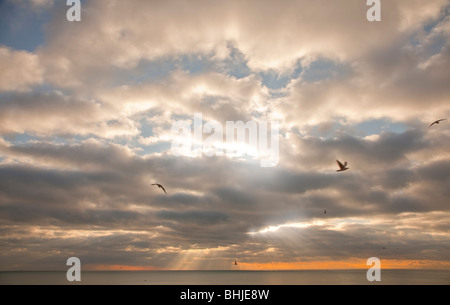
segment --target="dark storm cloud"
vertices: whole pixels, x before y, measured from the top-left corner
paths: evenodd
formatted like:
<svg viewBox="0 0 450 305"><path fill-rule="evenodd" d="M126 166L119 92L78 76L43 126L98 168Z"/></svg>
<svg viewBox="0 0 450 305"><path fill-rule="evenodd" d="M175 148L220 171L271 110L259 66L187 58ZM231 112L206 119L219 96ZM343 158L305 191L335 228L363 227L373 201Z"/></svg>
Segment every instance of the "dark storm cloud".
<svg viewBox="0 0 450 305"><path fill-rule="evenodd" d="M450 178L450 161L448 160L442 160L434 162L433 162L421 168L418 172L421 178L425 180L431 181L434 183L447 183Z"/></svg>
<svg viewBox="0 0 450 305"><path fill-rule="evenodd" d="M334 155L343 160L342 158L351 163L357 163L359 168L371 168L379 166L389 166L403 160L408 153L427 147L427 142L424 138L424 132L415 128L414 130L408 130L403 133L382 132L377 140L373 141L366 140L361 138L344 135L335 139L326 140L314 139L305 140L305 146L309 152L313 153L317 152L319 157L328 157L328 159L332 159ZM353 167L350 163L348 167Z"/></svg>
<svg viewBox="0 0 450 305"><path fill-rule="evenodd" d="M214 194L220 198L220 200L230 206L239 205L239 207L247 209L248 208L255 205L256 201L254 196L256 194L249 194L245 189L241 189L236 185L230 187L220 187L212 190Z"/></svg>
<svg viewBox="0 0 450 305"><path fill-rule="evenodd" d="M4 134L19 134L28 132L42 136L62 134L89 133L88 129L91 128L95 132L96 122L98 125L107 113L107 110L98 103L88 100L71 96L65 96L61 93L57 92L45 93L36 93L12 93L1 99L0 100L0 131Z"/></svg>
<svg viewBox="0 0 450 305"><path fill-rule="evenodd" d="M401 190L419 179L416 171L398 168L376 171L379 162L383 164L404 158L404 154L423 148L424 142L420 132L409 131L402 134L383 134L377 142L367 142L360 139L347 137L335 140L315 142L311 150L323 151L330 147L339 147L348 149L350 155L357 156L363 161L368 159L374 162L360 174L340 175L335 174L335 162L331 159L331 173L299 172L294 169L279 168L265 169L252 165L241 166L225 160L210 160L206 163L199 159L181 163L171 157L156 163L154 159L142 159L115 145L105 145L90 143L79 145L55 145L47 143L39 143L22 146L9 146L7 150L17 156L27 157L70 168L75 165L79 170L65 170L41 169L37 167L9 166L0 168L0 177L3 187L2 198L9 206L3 206L3 213L19 218L32 219L26 214L45 216L44 207L54 209L47 214L66 223L71 217L82 223L102 224L102 214L106 223L112 224L116 221L130 222L131 218L139 223L148 212L134 213L121 210L131 203L144 207L166 208L149 218L182 223L193 222L197 216L200 224L207 224L209 218L224 222L231 219L239 221L252 216L245 228L261 226L266 222L285 221L302 215L312 217L322 208L335 209L335 215L362 215L368 211L380 213L394 213L404 211L426 210L427 206L416 196L421 192L415 191L402 196L386 193L380 186L392 191ZM149 187L146 175L152 180L167 181L168 195L160 194L156 188ZM196 181L205 181L205 177L216 177L222 181L229 181L227 186L218 187L213 183L202 183L198 185ZM432 168L439 168L445 179L445 166L438 165L422 170L424 180L428 181L427 172L435 172ZM179 187L202 192L201 196L184 193ZM84 203L91 203L104 211L97 211L84 207ZM384 152L383 158L373 161L374 152ZM63 215L58 211L65 208L75 211ZM370 168L372 172L369 177L364 174ZM427 207L443 204L441 200ZM221 175L217 176L217 168L222 168ZM352 163L354 171L360 170ZM176 171L176 176L166 175ZM198 214L203 208L205 215Z"/></svg>
<svg viewBox="0 0 450 305"><path fill-rule="evenodd" d="M174 221L178 223L188 223L198 225L200 226L207 225L217 224L225 222L228 220L228 216L229 215L213 211L190 211L180 212L163 210L156 213L157 217L163 220L170 220Z"/></svg>
<svg viewBox="0 0 450 305"><path fill-rule="evenodd" d="M379 183L383 188L388 190L401 189L406 187L412 183L416 182L418 178L416 172L412 170L403 168L392 168L385 171L379 174L376 178L376 183Z"/></svg>
<svg viewBox="0 0 450 305"><path fill-rule="evenodd" d="M59 144L44 142L11 146L8 147L9 153L19 156L26 156L31 157L35 160L43 163L47 162L64 167L65 166L72 167L74 166L81 169L89 171L94 171L98 169L105 171L113 171L120 175L121 170L132 170L139 173L149 169L152 164L146 164L145 161L129 155L129 152L123 147L113 144L104 144L100 142L90 141L78 144Z"/></svg>

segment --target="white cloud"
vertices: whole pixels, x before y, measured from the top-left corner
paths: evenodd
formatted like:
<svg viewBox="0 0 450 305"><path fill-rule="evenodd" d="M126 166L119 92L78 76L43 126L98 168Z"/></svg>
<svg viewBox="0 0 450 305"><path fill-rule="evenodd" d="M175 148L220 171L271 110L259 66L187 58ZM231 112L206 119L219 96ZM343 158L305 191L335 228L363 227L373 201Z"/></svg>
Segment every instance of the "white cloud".
<svg viewBox="0 0 450 305"><path fill-rule="evenodd" d="M0 91L25 91L29 90L34 86L43 83L43 68L40 64L38 57L34 54L26 51L16 51L4 46L0 46Z"/></svg>
<svg viewBox="0 0 450 305"><path fill-rule="evenodd" d="M384 21L374 25L365 19L367 7L363 1L286 1L280 2L266 1L197 1L189 4L178 1L166 1L164 6L152 1L99 1L84 4L84 17L82 22L74 26L61 19L49 24L50 41L40 54L49 66L49 76L52 81L62 86L77 85L80 81L86 84L86 77L95 70L104 74L110 73L113 67L128 69L136 67L141 59L154 60L186 54L207 54L218 60L227 57L230 53L227 49L227 42L231 42L244 54L250 68L255 71L274 69L282 73L292 71L299 60L307 62L311 57L319 55L331 58L350 61L405 38L404 34L420 27L424 22L437 17L445 1L426 2L420 1L403 1L387 2L383 4Z"/></svg>

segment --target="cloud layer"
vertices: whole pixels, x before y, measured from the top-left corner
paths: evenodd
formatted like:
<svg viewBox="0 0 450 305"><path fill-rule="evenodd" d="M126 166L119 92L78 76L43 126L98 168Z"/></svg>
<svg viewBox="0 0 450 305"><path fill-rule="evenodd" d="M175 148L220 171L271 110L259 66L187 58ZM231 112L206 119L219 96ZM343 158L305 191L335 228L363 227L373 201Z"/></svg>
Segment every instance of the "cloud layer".
<svg viewBox="0 0 450 305"><path fill-rule="evenodd" d="M450 129L445 121L428 129L431 121L449 116L450 19L448 1L382 1L382 22L367 22L365 1L195 1L83 1L81 22L66 21L67 6L52 1L8 2L39 17L45 11L47 17L38 24L46 36L33 51L0 42L0 270L64 270L67 257L78 256L87 268L202 269L231 269L236 259L246 268L301 267L301 263L356 262L375 256L411 267L418 262L430 262L448 268L449 216ZM173 156L170 148L175 136L171 129L175 121L185 120L192 125L195 113L202 113L203 121L280 121L278 166L264 169L252 158L229 158L225 156ZM349 161L350 171L336 174L336 160ZM163 183L168 194L155 187L151 183Z"/></svg>

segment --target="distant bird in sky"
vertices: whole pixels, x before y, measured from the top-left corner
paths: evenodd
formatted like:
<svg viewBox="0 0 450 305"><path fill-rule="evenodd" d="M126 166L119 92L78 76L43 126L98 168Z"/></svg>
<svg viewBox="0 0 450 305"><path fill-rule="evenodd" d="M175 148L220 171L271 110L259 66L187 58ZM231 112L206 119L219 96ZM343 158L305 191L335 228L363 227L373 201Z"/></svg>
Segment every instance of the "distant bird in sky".
<svg viewBox="0 0 450 305"><path fill-rule="evenodd" d="M430 124L429 128L436 124L438 124L442 121L448 120L446 119L442 119L434 121L432 124Z"/></svg>
<svg viewBox="0 0 450 305"><path fill-rule="evenodd" d="M324 210L324 214L326 214L327 213L325 208Z"/></svg>
<svg viewBox="0 0 450 305"><path fill-rule="evenodd" d="M344 171L350 169L348 168L347 167L347 162L346 160L344 164L343 164L338 160L336 160L338 165L340 169L336 171L339 172Z"/></svg>
<svg viewBox="0 0 450 305"><path fill-rule="evenodd" d="M164 191L167 195L167 193L164 187L160 184L154 183L156 184L152 184L152 186L155 185L162 189Z"/></svg>
<svg viewBox="0 0 450 305"><path fill-rule="evenodd" d="M238 265L235 259L234 265Z"/></svg>

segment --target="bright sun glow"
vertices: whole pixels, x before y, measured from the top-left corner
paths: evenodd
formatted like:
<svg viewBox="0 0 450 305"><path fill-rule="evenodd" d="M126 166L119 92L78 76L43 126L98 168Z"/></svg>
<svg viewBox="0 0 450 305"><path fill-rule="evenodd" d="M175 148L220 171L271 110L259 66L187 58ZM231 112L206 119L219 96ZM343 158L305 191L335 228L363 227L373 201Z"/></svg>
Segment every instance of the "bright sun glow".
<svg viewBox="0 0 450 305"><path fill-rule="evenodd" d="M356 224L379 224L381 220L373 219L372 220L361 218L333 218L335 219L323 220L315 220L303 222L292 223L266 227L258 231L246 233L251 235L258 234L273 233L286 228L293 228L304 229L312 227L320 227L325 228L328 230L332 230L337 231L344 230L347 225Z"/></svg>
<svg viewBox="0 0 450 305"><path fill-rule="evenodd" d="M324 226L326 222L318 220L315 220L311 222L303 222L287 224L284 224L276 226L270 226L256 232L250 232L247 234L262 234L270 232L275 232L283 228L306 228L314 226Z"/></svg>

